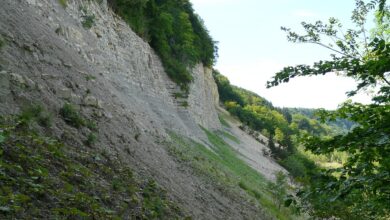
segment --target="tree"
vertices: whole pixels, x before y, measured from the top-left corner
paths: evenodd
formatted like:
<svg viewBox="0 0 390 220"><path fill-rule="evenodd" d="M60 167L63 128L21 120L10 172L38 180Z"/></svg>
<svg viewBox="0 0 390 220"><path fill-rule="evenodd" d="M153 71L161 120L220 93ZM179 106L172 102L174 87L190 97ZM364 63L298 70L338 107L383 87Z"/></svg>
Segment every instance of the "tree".
<svg viewBox="0 0 390 220"><path fill-rule="evenodd" d="M351 20L356 26L356 30L349 29L343 32L341 23L336 18L330 18L328 23L318 21L313 24L302 22L305 33L299 34L287 28L281 28L288 33L288 40L295 43L313 43L327 48L332 51L331 60L315 62L313 66L302 65L286 67L275 75L273 79L268 82L268 87L276 86L298 76L321 75L336 71L346 76L356 79L358 85L356 89L347 94L352 97L360 90L375 87L379 91L374 95L372 104L364 105L359 103L345 102L340 108L333 112L321 111L319 114L323 122L340 118L355 122L357 126L348 133L324 139L316 136L308 136L303 143L306 148L316 154L327 154L335 151L346 152L350 156L341 168L327 170L319 176L312 177L312 184L298 194L303 198L312 202L312 214L322 217L338 217L344 219L390 219L390 213L390 76L389 7L384 0L374 0L367 3L361 0L356 0L356 7L352 14ZM369 13L375 11L376 19L376 27L370 34L366 27L366 21ZM324 36L335 43L329 45L325 43ZM333 206L337 204L338 208Z"/></svg>
<svg viewBox="0 0 390 220"><path fill-rule="evenodd" d="M287 176L281 171L279 171L275 173L276 180L274 184L274 182L270 182L268 183L268 187L273 195L273 196L278 207L280 209L285 199L287 192L288 185L287 180Z"/></svg>
<svg viewBox="0 0 390 220"><path fill-rule="evenodd" d="M274 138L276 142L280 143L285 139L285 135L283 133L281 129L277 128L275 130L275 134Z"/></svg>
<svg viewBox="0 0 390 220"><path fill-rule="evenodd" d="M277 149L273 140L274 139L272 135L270 134L268 138L268 145L267 145L270 150L272 156L275 156L276 152L277 154Z"/></svg>
<svg viewBox="0 0 390 220"><path fill-rule="evenodd" d="M282 107L281 112L286 120L287 120L287 121L290 125L292 121L292 116L288 109L287 108L283 108Z"/></svg>

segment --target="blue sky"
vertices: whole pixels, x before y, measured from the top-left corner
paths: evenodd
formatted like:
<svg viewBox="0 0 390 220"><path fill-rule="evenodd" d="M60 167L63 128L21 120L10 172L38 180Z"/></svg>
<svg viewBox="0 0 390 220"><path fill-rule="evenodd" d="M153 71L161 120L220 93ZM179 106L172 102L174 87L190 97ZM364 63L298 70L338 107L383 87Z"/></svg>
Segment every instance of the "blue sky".
<svg viewBox="0 0 390 220"><path fill-rule="evenodd" d="M219 58L215 68L230 79L231 83L255 92L271 101L274 105L282 107L298 107L334 109L347 98L345 92L353 89L355 85L354 80L332 75L324 77L308 77L295 79L286 84L270 89L265 88L266 81L270 79L277 71L288 65L305 64L310 64L321 59L327 59L330 51L315 45L305 44L294 44L287 42L285 33L280 30L281 26L289 27L295 30L300 30L300 22L307 21L326 20L330 17L335 17L347 24L355 4L355 0L329 0L325 1L317 0L191 0L195 10L203 19L213 38L219 42ZM367 102L368 98L363 94L356 98L357 101Z"/></svg>

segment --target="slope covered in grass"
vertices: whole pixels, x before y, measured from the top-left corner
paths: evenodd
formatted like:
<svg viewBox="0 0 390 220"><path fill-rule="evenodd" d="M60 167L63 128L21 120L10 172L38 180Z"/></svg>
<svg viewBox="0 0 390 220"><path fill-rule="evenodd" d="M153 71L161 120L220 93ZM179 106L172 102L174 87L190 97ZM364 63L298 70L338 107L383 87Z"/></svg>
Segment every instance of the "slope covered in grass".
<svg viewBox="0 0 390 220"><path fill-rule="evenodd" d="M215 184L219 185L220 189L232 197L243 197L250 200L253 206L258 207L261 217L268 218L274 217L278 219L295 219L300 217L294 215L294 210L291 208L278 207L278 202L275 198L274 193L270 187L270 182L257 171L252 168L245 162L238 157L239 153L222 139L223 134L213 132L204 130L207 135L208 139L211 144L210 146L198 143L174 133L170 133L172 141L169 144L169 150L172 155L195 170L198 175L203 176Z"/></svg>

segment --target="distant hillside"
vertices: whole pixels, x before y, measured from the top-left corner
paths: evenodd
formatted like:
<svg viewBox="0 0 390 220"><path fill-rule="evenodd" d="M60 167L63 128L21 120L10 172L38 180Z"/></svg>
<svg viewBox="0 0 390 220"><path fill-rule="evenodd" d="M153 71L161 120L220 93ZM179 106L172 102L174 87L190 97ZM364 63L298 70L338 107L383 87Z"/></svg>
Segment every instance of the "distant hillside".
<svg viewBox="0 0 390 220"><path fill-rule="evenodd" d="M326 124L330 126L334 132L335 134L342 133L346 133L352 129L352 128L357 125L353 122L343 119L337 119L334 121L327 121ZM287 111L289 111L291 115L292 114L300 114L305 116L311 119L315 119L317 120L318 118L315 113L320 109L297 108L287 108Z"/></svg>
<svg viewBox="0 0 390 220"><path fill-rule="evenodd" d="M333 122L321 123L315 115L315 109L287 108L280 108L273 106L271 102L260 96L252 92L230 84L229 80L214 69L213 75L217 84L221 102L230 113L235 116L246 126L251 130L250 133L257 132L268 138L268 146L271 155L292 174L297 177L301 178L306 176L307 178L316 172L315 163L320 166L337 161L337 163L341 162L345 156L335 152L326 157L318 158L302 149L299 144L299 140L309 134L324 137L336 135L346 132L354 125L344 120L340 120Z"/></svg>

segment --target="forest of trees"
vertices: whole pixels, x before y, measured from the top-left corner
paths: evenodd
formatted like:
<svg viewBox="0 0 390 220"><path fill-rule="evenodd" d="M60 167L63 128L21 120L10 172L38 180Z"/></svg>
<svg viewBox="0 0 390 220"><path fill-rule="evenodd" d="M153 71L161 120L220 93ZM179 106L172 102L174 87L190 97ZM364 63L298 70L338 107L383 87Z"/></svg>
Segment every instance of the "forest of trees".
<svg viewBox="0 0 390 220"><path fill-rule="evenodd" d="M209 34L201 18L195 13L189 0L183 0L179 1L175 0L108 0L114 11L122 17L130 26L133 30L153 47L161 59L163 63L165 70L172 80L176 82L184 91L188 91L188 85L193 79L189 69L198 63L202 63L206 66L212 66L216 60L217 54L217 46Z"/></svg>

